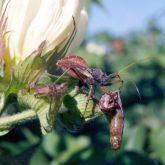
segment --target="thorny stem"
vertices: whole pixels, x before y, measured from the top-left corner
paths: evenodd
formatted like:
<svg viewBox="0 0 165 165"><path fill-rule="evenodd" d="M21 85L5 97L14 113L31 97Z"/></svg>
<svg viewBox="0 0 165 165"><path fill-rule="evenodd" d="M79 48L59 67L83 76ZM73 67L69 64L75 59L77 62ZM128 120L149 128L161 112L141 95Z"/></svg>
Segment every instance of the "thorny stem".
<svg viewBox="0 0 165 165"><path fill-rule="evenodd" d="M0 117L0 128L6 126L13 125L27 120L31 120L35 118L36 118L36 114L35 111L34 111L30 109L28 110L27 110L23 112L15 114L11 116Z"/></svg>

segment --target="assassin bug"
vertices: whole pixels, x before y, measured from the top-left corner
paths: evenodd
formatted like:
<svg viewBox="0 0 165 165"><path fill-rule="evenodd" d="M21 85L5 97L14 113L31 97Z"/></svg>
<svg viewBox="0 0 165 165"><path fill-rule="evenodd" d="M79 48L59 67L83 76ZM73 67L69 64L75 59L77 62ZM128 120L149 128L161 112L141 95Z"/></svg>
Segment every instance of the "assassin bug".
<svg viewBox="0 0 165 165"><path fill-rule="evenodd" d="M91 97L93 97L93 94L95 86L99 85L104 93L101 98L99 102L99 106L102 111L107 116L108 120L111 119L110 122L109 126L110 132L110 141L111 145L114 150L118 150L120 147L122 142L122 138L124 125L124 116L121 99L120 96L120 89L123 84L123 80L120 79L120 77L121 73L128 69L132 66L136 64L137 62L132 63L127 66L121 70L117 73L115 73L108 75L104 73L99 69L90 69L88 65L84 59L78 56L67 56L69 57L65 57L57 62L57 66L61 68L71 76L77 79L79 79L79 82L78 87L86 86L90 85L90 89L88 95L86 106L87 107L88 102ZM119 90L111 91L106 87L109 86L116 84L117 83L122 83L121 87L120 86ZM140 95L139 91L135 84L134 84L138 93L140 97ZM114 81L111 80L115 78L118 78L118 80ZM140 62L141 60L137 61Z"/></svg>
<svg viewBox="0 0 165 165"><path fill-rule="evenodd" d="M87 86L90 85L90 89L88 95L85 110L87 106L90 98L92 97L94 92L94 88L97 86L99 86L103 87L112 85L120 82L121 83L123 84L123 80L121 80L119 75L116 73L110 74L108 75L100 70L100 69L95 68L93 69L90 68L84 59L78 56L66 56L57 62L57 66L64 70L66 72L71 76L77 79L79 79L78 89L83 86ZM119 79L113 82L111 80L114 78L118 78Z"/></svg>
<svg viewBox="0 0 165 165"><path fill-rule="evenodd" d="M122 137L124 125L124 117L122 105L120 95L119 90L111 91L110 90L103 94L99 102L99 106L102 111L107 115L109 116L109 114L111 115L110 130L110 142L113 149L116 150L120 148L122 140Z"/></svg>
<svg viewBox="0 0 165 165"><path fill-rule="evenodd" d="M101 98L99 102L100 109L106 114L106 115L111 116L110 129L110 142L112 146L113 149L116 150L120 148L122 140L122 137L124 125L124 117L122 105L120 97L120 90L111 91L106 87L113 85L117 83L121 83L122 84L120 88L119 89L121 88L123 84L123 80L120 79L119 73L113 73L108 75L100 70L101 69L90 69L88 65L84 59L78 56L67 56L57 62L57 66L61 68L71 76L77 79L79 79L79 82L78 87L90 85L90 89L88 95L86 104L86 108L90 98L93 97L93 94L95 86L100 86L104 93ZM125 68L120 71L120 73L127 69L131 66L135 64L134 62L133 64L129 65ZM118 80L114 81L111 80L115 78L118 78ZM137 87L136 89L140 97L140 95Z"/></svg>

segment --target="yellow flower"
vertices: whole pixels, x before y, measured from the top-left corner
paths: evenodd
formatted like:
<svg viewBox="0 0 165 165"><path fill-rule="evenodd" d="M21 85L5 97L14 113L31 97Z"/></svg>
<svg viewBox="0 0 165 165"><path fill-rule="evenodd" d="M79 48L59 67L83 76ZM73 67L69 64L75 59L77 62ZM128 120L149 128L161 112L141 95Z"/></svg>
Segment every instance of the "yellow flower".
<svg viewBox="0 0 165 165"><path fill-rule="evenodd" d="M5 26L3 30L1 25L0 30L0 43L5 44L6 49L4 57L6 63L11 66L16 64L20 61L23 60L39 47L39 46L43 41L47 42L42 53L45 54L50 51L54 49L60 43L66 39L69 39L69 37L72 33L74 28L73 17L76 23L77 32L66 54L71 53L79 46L83 38L84 34L86 30L87 22L87 15L86 11L83 7L81 0L6 0L1 3L0 14L0 20ZM5 41L1 41L2 37L4 37Z"/></svg>

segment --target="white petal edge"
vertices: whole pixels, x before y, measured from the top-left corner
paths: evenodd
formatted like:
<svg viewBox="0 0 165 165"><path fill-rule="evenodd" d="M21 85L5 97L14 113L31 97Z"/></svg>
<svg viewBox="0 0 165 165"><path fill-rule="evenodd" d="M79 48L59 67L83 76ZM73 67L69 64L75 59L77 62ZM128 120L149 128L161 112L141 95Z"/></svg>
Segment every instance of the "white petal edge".
<svg viewBox="0 0 165 165"><path fill-rule="evenodd" d="M27 56L39 46L42 41L46 40L47 45L44 53L49 52L47 51L51 50L63 40L65 39L68 34L72 32L73 26L73 21L72 17L74 17L76 21L78 20L80 13L81 9L81 5L80 0L67 0L69 1L63 0L54 0L54 9L52 6L53 4L45 9L46 5L45 3L48 3L53 0L43 0L43 4L41 5L41 9L36 17L33 21L31 25L28 30L23 49L23 57ZM54 12L50 13L50 6ZM50 18L54 18L51 22L50 22ZM43 18L46 18L44 22ZM47 19L48 19L49 22L47 22ZM58 1L59 5L57 5ZM45 12L42 11L46 10L45 11ZM56 5L55 4L56 1Z"/></svg>

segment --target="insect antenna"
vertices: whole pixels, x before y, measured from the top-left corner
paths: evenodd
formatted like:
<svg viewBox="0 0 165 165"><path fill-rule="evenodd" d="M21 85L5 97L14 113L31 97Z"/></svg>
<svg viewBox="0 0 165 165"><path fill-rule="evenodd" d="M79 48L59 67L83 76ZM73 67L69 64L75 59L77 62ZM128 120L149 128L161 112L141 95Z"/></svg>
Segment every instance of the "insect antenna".
<svg viewBox="0 0 165 165"><path fill-rule="evenodd" d="M149 60L155 58L153 57L148 57L141 59L131 63L127 65L123 68L121 69L117 72L119 76L120 74L121 76L121 74L129 69L134 66L140 63L145 62Z"/></svg>
<svg viewBox="0 0 165 165"><path fill-rule="evenodd" d="M134 87L135 85L135 88L138 94L140 102L142 100L141 97L141 95L139 89L136 84L133 80L130 80L130 83L131 81Z"/></svg>
<svg viewBox="0 0 165 165"><path fill-rule="evenodd" d="M155 58L153 57L147 57L142 59L141 59L127 65L123 68L118 71L117 74L120 76L124 74L129 74L127 73L123 73L132 67L140 63L145 62L149 60ZM133 80L129 80L133 85L135 88L138 94L138 95L141 102L141 95L139 90L136 84Z"/></svg>
<svg viewBox="0 0 165 165"><path fill-rule="evenodd" d="M56 80L54 83L55 85L67 72L71 69L69 68L63 72Z"/></svg>
<svg viewBox="0 0 165 165"><path fill-rule="evenodd" d="M141 97L141 95L138 87L134 81L129 79L129 80L131 83L135 88L138 95L140 102L142 100ZM128 76L128 73L124 73L122 74L127 74Z"/></svg>

